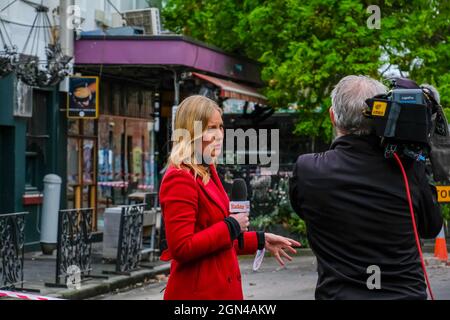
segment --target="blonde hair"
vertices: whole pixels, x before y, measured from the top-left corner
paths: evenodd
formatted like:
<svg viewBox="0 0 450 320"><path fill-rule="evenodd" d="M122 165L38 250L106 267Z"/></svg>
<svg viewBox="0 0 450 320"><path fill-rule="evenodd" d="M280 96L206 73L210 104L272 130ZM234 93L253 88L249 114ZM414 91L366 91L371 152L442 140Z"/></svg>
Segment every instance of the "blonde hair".
<svg viewBox="0 0 450 320"><path fill-rule="evenodd" d="M197 163L196 158L195 142L202 139L203 132L207 129L208 123L216 110L222 115L222 109L212 100L204 96L196 95L184 100L179 106L176 113L174 133L185 129L186 135L177 136L174 134L173 139L173 144L168 163L169 166L173 166L179 169L186 168L193 171L195 177L200 176L205 184L209 183L210 177L207 168ZM202 126L202 135L195 131L195 122L201 122ZM196 132L198 136L194 136Z"/></svg>

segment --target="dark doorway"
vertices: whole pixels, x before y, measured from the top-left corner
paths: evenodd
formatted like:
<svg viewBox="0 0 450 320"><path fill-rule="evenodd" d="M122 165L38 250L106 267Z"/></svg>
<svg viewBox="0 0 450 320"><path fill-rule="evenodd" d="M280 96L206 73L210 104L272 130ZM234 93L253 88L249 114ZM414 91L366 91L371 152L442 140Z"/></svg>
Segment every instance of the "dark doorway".
<svg viewBox="0 0 450 320"><path fill-rule="evenodd" d="M14 212L14 193L15 183L14 174L15 170L14 165L15 165L14 160L15 132L15 128L13 127L0 126L0 199L0 213L10 213Z"/></svg>

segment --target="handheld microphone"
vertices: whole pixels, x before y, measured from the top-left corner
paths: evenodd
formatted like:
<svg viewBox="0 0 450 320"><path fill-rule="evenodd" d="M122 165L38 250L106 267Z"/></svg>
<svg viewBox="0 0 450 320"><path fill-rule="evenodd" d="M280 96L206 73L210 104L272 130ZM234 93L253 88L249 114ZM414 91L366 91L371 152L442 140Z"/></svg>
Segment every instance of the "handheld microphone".
<svg viewBox="0 0 450 320"><path fill-rule="evenodd" d="M230 206L230 214L245 213L250 213L250 201L248 201L247 186L244 179L237 179L233 181L231 197ZM240 233L238 240L239 248L243 250L244 244L244 240L243 233Z"/></svg>

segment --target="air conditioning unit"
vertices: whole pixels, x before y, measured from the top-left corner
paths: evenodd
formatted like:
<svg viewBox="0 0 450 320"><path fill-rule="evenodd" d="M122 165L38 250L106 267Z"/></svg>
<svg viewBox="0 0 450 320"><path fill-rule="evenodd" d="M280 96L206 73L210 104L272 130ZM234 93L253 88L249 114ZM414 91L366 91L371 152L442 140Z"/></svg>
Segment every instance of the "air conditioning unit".
<svg viewBox="0 0 450 320"><path fill-rule="evenodd" d="M140 27L144 28L144 35L161 35L161 25L159 9L157 8L149 8L147 9L127 11L123 12L123 16L126 21L128 27L129 26Z"/></svg>
<svg viewBox="0 0 450 320"><path fill-rule="evenodd" d="M112 25L110 25L114 28L121 27L125 26L125 20L123 20L122 15L119 13L113 13L112 16Z"/></svg>

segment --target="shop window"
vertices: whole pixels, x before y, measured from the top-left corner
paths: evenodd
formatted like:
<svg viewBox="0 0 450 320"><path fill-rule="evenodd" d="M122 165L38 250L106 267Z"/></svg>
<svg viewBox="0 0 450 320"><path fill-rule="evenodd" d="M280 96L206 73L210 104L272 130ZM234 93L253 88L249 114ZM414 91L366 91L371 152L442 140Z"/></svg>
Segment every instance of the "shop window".
<svg viewBox="0 0 450 320"><path fill-rule="evenodd" d="M47 118L48 92L37 90L33 90L33 117L28 119L27 120L26 145L26 186L27 190L42 189L42 179L45 173L45 159L47 144L49 138L47 126Z"/></svg>

